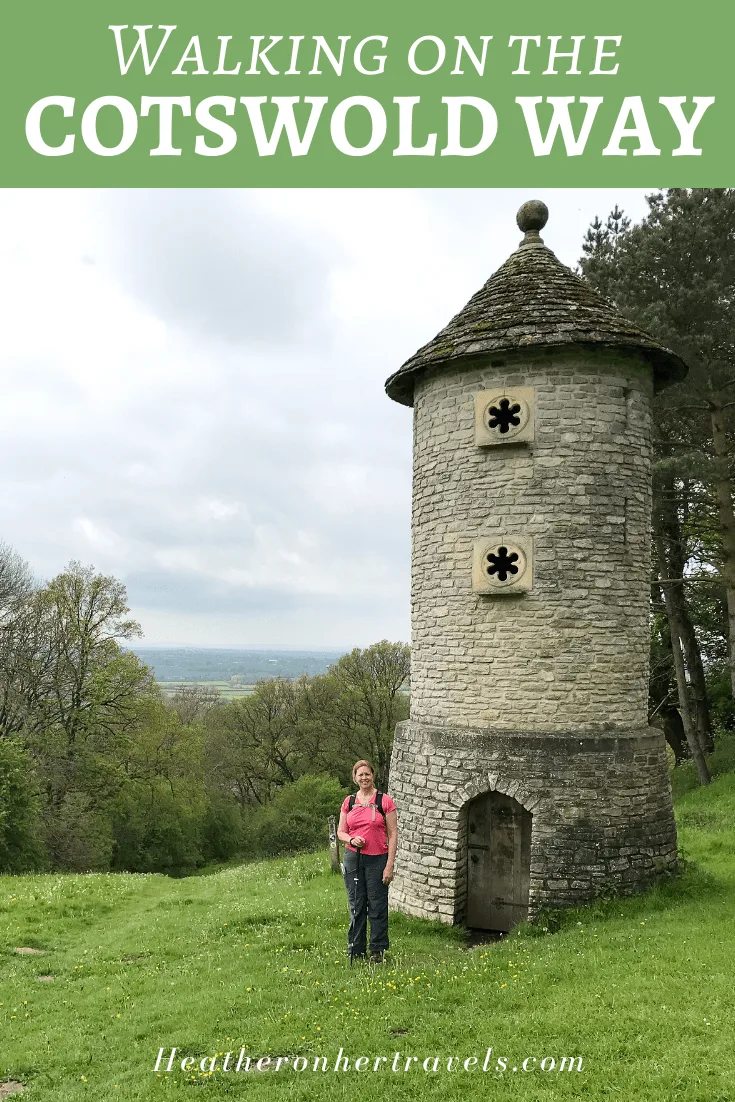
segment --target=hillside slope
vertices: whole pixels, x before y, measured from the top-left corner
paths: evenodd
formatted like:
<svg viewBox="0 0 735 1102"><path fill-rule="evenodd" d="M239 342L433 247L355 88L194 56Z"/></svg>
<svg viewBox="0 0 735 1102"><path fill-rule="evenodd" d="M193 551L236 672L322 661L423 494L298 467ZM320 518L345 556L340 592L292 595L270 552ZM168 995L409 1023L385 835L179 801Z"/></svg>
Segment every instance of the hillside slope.
<svg viewBox="0 0 735 1102"><path fill-rule="evenodd" d="M210 1097L336 1099L358 1090L399 1099L505 1099L517 1102L575 1098L732 1102L735 1065L732 1050L735 938L735 774L726 774L708 789L687 793L678 803L681 845L691 861L683 876L638 899L607 902L565 918L557 932L523 929L503 943L466 950L460 931L392 916L390 964L349 968L345 959L346 903L343 886L321 854L261 863L182 880L136 874L0 877L0 953L2 957L0 1078L23 1081L28 1099L148 1099L199 1086ZM239 1055L307 1057L309 1069L242 1073L164 1067L173 1045L178 1059L232 1053L230 1067ZM313 1071L313 1058L324 1053L331 1070L341 1046L350 1060L350 1071ZM359 1056L386 1057L378 1072L351 1068ZM582 1071L558 1071L562 1057L582 1057ZM166 1052L162 1070L153 1071L160 1047ZM15 954L16 947L42 949L42 954Z"/></svg>

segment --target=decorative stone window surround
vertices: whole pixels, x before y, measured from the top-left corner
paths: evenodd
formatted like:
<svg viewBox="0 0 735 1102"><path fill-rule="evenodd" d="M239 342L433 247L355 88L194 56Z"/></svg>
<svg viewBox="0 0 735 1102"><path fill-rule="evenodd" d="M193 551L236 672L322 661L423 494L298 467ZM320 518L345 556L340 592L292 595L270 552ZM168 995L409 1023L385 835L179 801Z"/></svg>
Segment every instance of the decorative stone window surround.
<svg viewBox="0 0 735 1102"><path fill-rule="evenodd" d="M531 537L513 534L502 536L491 536L473 541L473 564L472 587L476 593L499 596L525 593L531 591L533 584L533 542ZM510 564L507 570L502 569L505 564Z"/></svg>
<svg viewBox="0 0 735 1102"><path fill-rule="evenodd" d="M535 437L535 393L533 387L522 387L518 386L483 391L475 394L475 446L485 447L532 442Z"/></svg>

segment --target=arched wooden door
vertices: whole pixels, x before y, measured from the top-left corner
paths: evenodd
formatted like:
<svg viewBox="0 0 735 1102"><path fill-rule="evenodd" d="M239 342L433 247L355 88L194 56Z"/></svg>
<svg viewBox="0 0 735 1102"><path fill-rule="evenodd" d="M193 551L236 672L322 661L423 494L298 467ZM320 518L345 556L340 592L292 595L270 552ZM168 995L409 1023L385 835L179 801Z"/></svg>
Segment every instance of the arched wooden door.
<svg viewBox="0 0 735 1102"><path fill-rule="evenodd" d="M489 792L471 801L468 806L468 892L466 925L471 928L507 931L527 918L530 880L531 813L527 811L515 800L499 792Z"/></svg>

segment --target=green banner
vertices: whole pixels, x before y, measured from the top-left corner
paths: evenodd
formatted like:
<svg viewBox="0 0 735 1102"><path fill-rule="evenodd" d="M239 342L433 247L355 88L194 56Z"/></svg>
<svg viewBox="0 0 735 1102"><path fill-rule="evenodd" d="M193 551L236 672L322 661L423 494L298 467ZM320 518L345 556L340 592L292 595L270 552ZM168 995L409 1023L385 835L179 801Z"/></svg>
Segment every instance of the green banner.
<svg viewBox="0 0 735 1102"><path fill-rule="evenodd" d="M251 5L215 0L205 5L187 0L78 0L65 5L43 1L14 7L3 19L2 186L269 186L626 186L726 186L732 183L734 93L729 53L734 18L730 7L709 5L677 18L671 6L536 2L500 8L469 1L357 5L324 0L308 5L287 0Z"/></svg>

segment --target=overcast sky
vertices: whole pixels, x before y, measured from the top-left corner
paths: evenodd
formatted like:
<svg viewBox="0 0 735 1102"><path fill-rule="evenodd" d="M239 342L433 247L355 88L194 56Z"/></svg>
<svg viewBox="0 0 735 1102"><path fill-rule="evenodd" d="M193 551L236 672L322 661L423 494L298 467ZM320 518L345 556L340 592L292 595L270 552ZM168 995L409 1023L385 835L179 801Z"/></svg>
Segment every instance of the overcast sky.
<svg viewBox="0 0 735 1102"><path fill-rule="evenodd" d="M518 245L515 211L526 198L544 198L551 211L543 239L566 264L575 265L586 226L618 203L636 220L647 210L642 190L513 190L0 191L0 361L2 372L0 498L3 540L25 556L40 579L49 579L74 558L123 580L147 644L349 647L409 638L411 411L386 399L383 382L404 360L438 331Z"/></svg>

